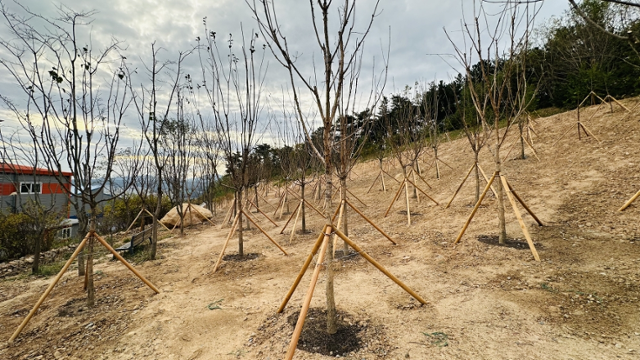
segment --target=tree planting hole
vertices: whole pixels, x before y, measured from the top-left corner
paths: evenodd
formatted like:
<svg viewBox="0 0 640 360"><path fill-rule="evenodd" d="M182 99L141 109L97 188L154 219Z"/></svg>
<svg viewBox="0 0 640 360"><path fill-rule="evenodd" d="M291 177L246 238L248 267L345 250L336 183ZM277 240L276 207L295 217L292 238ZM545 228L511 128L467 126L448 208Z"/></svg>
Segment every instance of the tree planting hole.
<svg viewBox="0 0 640 360"><path fill-rule="evenodd" d="M499 236L495 235L479 235L477 238L478 241L488 245L495 246L500 246L512 248L519 250L529 250L529 246L527 240L517 239L507 239L505 244L499 244ZM533 242L537 250L544 248L541 244Z"/></svg>
<svg viewBox="0 0 640 360"><path fill-rule="evenodd" d="M357 325L355 321L348 321L349 315L338 311L338 328L336 334L328 334L326 331L326 310L316 309L310 309L307 315L300 338L297 345L298 349L312 353L316 353L329 356L343 356L353 352L360 350L362 342L360 338L360 334L364 327ZM288 322L294 329L300 313L298 310L287 318Z"/></svg>
<svg viewBox="0 0 640 360"><path fill-rule="evenodd" d="M229 261L240 262L254 260L261 256L257 253L247 253L242 256L238 254L229 254L224 256L223 259L225 261Z"/></svg>

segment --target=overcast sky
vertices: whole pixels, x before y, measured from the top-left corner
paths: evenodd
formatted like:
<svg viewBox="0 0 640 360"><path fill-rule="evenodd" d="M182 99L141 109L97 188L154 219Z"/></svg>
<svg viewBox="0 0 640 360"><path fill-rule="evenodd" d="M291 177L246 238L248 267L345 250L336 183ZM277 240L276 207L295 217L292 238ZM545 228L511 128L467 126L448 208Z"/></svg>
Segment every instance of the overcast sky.
<svg viewBox="0 0 640 360"><path fill-rule="evenodd" d="M83 0L67 0L51 2L46 0L17 0L32 11L54 18L58 11L56 6L66 6L78 12L96 10L90 33L94 47L105 44L113 37L125 42L127 48L124 52L134 65L141 66L140 61L148 61L151 42L156 41L157 45L165 49L164 56L174 58L179 51L193 47L197 36L204 36L203 20L206 16L209 29L217 32L220 41L226 40L231 32L237 40L241 22L247 34L257 28L247 5L243 0L105 0L101 1ZM418 81L447 80L458 74L443 59L435 55L453 53L452 47L444 34L443 27L455 36L459 32L463 10L468 16L472 11L472 0L381 0L373 28L367 39L365 69L375 57L377 65L381 63L382 48L390 46L389 72L385 93L396 92ZM292 47L305 56L317 56L316 44L311 32L309 2L301 0L275 0L280 24ZM284 74L275 61L270 60L265 95L271 103L277 104L282 87L288 85ZM536 23L541 24L554 15L559 16L569 7L566 0L546 0ZM358 1L358 24L366 22L372 11L373 0ZM19 96L8 77L2 76L0 80L0 93L10 96ZM0 110L0 116L6 120L2 125L4 130L15 126L8 117L12 116L5 110ZM11 10L19 11L18 7L10 0L1 0ZM187 71L200 72L194 59ZM4 21L0 27L0 36L7 36ZM135 129L135 123L128 121L129 126ZM263 44L263 39L259 39L258 44Z"/></svg>

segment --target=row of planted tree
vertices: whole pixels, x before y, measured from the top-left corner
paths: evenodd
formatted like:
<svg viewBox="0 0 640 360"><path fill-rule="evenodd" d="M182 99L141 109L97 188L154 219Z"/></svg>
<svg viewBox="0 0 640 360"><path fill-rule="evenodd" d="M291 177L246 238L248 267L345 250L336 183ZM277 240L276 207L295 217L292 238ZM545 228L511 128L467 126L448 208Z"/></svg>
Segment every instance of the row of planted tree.
<svg viewBox="0 0 640 360"><path fill-rule="evenodd" d="M96 240L115 253L97 233L98 203L136 194L145 205L153 195L152 221L155 225L162 210L163 193L167 195L183 217L182 203L203 200L215 211L216 198L233 193L233 226L238 232L239 254L243 254L243 221L253 221L246 213L245 204L259 205L258 185L279 178L287 189L292 182L301 188L300 206L304 225L305 188L311 179L318 180L315 194L324 194L324 209L315 209L324 216L325 225L298 278L302 277L315 252L327 260L326 274L327 333L336 333L336 311L333 290L333 242L328 240L334 233L361 254L365 254L348 236L346 204L359 213L349 199L348 177L357 161L367 150L380 159L380 176L384 182L383 159L391 154L399 163L404 177L394 201L403 188L408 207L410 183L418 197L419 158L429 147L433 152L436 177L445 163L438 156L438 145L453 122L464 132L473 151L476 186L476 209L493 183L498 202L499 242L505 243L505 192L516 209L513 191L502 173L503 147L509 131L517 126L523 156L531 111L540 87L530 70L531 42L538 1L506 5L494 16L481 6L461 32L462 39L450 37L455 59L465 71L449 86L430 84L408 88L387 100L383 95L386 82L388 53L383 54L383 67L374 70L368 90L359 84L364 44L376 16L355 30L355 2L346 1L340 8L336 24L332 24L332 1L310 3L320 59L316 68L300 61L283 31L271 1L248 2L259 31L220 43L204 18L204 30L196 45L168 61L153 43L144 66L133 67L116 41L99 52L84 44L78 32L93 14L66 12L61 20L52 20L27 11L29 18L20 18L3 7L3 14L15 38L0 41L7 54L2 63L24 95L26 108L4 98L23 127L22 145L27 137L33 156L14 142L11 152L60 172L71 169L78 213L86 235L74 256L87 244L87 286L90 306L93 302L93 245ZM289 90L282 95L282 110L265 103L267 66L264 59L268 52L286 72ZM495 167L482 194L478 156L484 147L491 151ZM133 113L142 132L122 152L121 134ZM260 145L264 134L271 132L279 139L279 146ZM192 58L199 64L198 77L184 69ZM156 257L157 229L154 225L151 260ZM331 207L334 191L340 191L338 211ZM44 32L30 22L34 19L50 25ZM314 132L310 120L319 117L322 125ZM110 187L109 198L98 198L99 192ZM305 319L303 310L293 338ZM481 22L478 17L495 17L493 22ZM425 302L402 284L419 302ZM315 281L321 268L319 264L314 271ZM370 14L377 14L377 1ZM296 347L292 343L289 359ZM336 215L342 229L335 225ZM114 70L107 64L119 64ZM79 273L86 267L79 263ZM406 220L411 223L409 208Z"/></svg>

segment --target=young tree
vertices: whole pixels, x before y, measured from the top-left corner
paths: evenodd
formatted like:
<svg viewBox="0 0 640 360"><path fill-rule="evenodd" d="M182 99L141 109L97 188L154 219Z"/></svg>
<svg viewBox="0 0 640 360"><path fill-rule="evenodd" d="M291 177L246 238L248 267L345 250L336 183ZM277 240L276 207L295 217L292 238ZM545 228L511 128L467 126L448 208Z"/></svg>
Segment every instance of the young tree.
<svg viewBox="0 0 640 360"><path fill-rule="evenodd" d="M162 211L162 203L164 191L163 186L163 178L166 159L161 140L165 124L174 105L174 99L183 77L182 68L183 63L193 50L178 53L177 59L173 62L168 60L162 62L158 59L160 50L156 48L155 43L151 43L151 64L145 66L148 85L140 84L138 92L131 85L131 91L133 95L133 99L144 138L148 147L150 161L154 167L156 191L155 190L156 204L152 220L152 243L150 251L150 259L155 260L157 253L157 228L156 224ZM127 73L130 78L138 71L127 69ZM158 103L165 99L164 106ZM167 83L167 87L162 85Z"/></svg>
<svg viewBox="0 0 640 360"><path fill-rule="evenodd" d="M481 0L474 8L473 23L464 23L462 30L464 39L461 46L457 44L445 30L449 39L455 50L457 60L464 68L472 102L483 127L491 129L494 144L488 144L494 159L496 177L499 178L502 170L501 148L511 127L528 107L526 62L530 36L533 30L535 16L540 8L536 4L504 2L496 15L492 17ZM504 205L504 193L501 181L496 181L496 187L498 202L499 234L499 244L505 244L507 235L506 231ZM480 76L474 76L473 70L477 71Z"/></svg>
<svg viewBox="0 0 640 360"><path fill-rule="evenodd" d="M311 24L322 60L320 69L309 66L313 61L300 62L297 52L290 48L287 36L281 32L282 28L279 24L274 1L262 0L246 1L258 23L262 35L269 40L268 45L273 55L288 73L296 111L308 142L313 145L307 120L302 109L299 85L303 85L315 106L318 114L322 120L324 154L314 145L313 151L323 163L325 170L325 202L331 204L333 182L332 177L333 166L332 159L333 145L331 130L337 118L341 104L348 96L347 92L354 89L350 73L358 64L358 56L362 51L377 12L379 1L375 1L371 13L371 17L362 30L355 29L356 1L346 0L340 6L329 0L309 1ZM326 288L327 316L327 333L332 334L337 333L337 325L333 278L333 246L331 241L326 251L328 261ZM325 209L326 224L331 224L331 209L328 205ZM333 10L337 10L337 19L331 19ZM320 80L313 74L321 76Z"/></svg>
<svg viewBox="0 0 640 360"><path fill-rule="evenodd" d="M234 39L230 33L227 40L228 49L223 57L216 40L216 33L208 28L205 17L204 22L204 38L198 52L202 71L202 83L197 85L197 91L203 91L212 113L207 117L213 119L217 138L220 142L220 149L227 164L227 170L236 194L236 211L238 215L238 254L244 257L243 238L243 217L241 211L244 205L242 192L250 185L249 172L250 156L257 143L256 130L258 126L263 108L262 101L262 91L267 69L264 59L264 52L256 57L258 34L252 31L248 39L242 30L239 50L234 49Z"/></svg>
<svg viewBox="0 0 640 360"><path fill-rule="evenodd" d="M63 188L67 180L62 175L63 169L70 169L73 175L73 192L69 194L81 224L80 229L84 231L88 219L89 231L95 232L99 203L109 200L109 196L101 196L111 175L120 135L120 125L131 100L129 93L129 79L123 69L123 58L117 53L118 42L114 41L101 50L95 51L89 39L79 36L81 28L88 28L93 12L80 13L65 9L61 10L60 19L53 20L32 12L24 7L20 10L28 15L24 18L9 12L3 5L2 14L14 38L1 44L8 54L3 57L2 63L18 86L36 108L41 121L29 116L25 127L38 142L48 169L56 171L58 181ZM93 249L95 239L88 241L87 278L88 306L94 306L93 265ZM108 64L119 64L118 68L110 68Z"/></svg>

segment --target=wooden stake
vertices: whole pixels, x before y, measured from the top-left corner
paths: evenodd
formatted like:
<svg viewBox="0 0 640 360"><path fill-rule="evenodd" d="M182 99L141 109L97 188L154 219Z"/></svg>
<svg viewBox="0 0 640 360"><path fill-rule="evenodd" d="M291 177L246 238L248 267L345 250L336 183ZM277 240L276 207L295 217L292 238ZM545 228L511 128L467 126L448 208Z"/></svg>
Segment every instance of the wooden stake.
<svg viewBox="0 0 640 360"><path fill-rule="evenodd" d="M288 256L287 252L265 231L243 210L242 208L241 212L245 215L247 219L251 222L275 245L286 255Z"/></svg>
<svg viewBox="0 0 640 360"><path fill-rule="evenodd" d="M359 210L352 204L347 200L346 203L357 213L364 219L368 222L377 230L390 241L395 245L397 245L397 243L387 234L372 221Z"/></svg>
<svg viewBox="0 0 640 360"><path fill-rule="evenodd" d="M279 225L267 215L254 204L249 200L248 199L249 204L250 204L255 207L260 214L261 214L277 227Z"/></svg>
<svg viewBox="0 0 640 360"><path fill-rule="evenodd" d="M288 302L298 286L313 258L317 252L323 242L324 237L326 236L325 232L327 227L325 224L322 230L312 249L293 284L286 296L281 305L277 311L277 313L282 313Z"/></svg>
<svg viewBox="0 0 640 360"><path fill-rule="evenodd" d="M579 122L579 126L581 126L583 130L584 130L587 135L591 136L596 139L599 143L601 142L584 124L580 123Z"/></svg>
<svg viewBox="0 0 640 360"><path fill-rule="evenodd" d="M638 191L635 195L626 202L618 211L620 211L620 212L624 210L629 206L639 197L640 197L640 191Z"/></svg>
<svg viewBox="0 0 640 360"><path fill-rule="evenodd" d="M537 154L534 148L533 147L525 137L523 136L522 138L527 145L532 151L537 160L540 161L540 159Z"/></svg>
<svg viewBox="0 0 640 360"><path fill-rule="evenodd" d="M416 172L417 176L430 188L428 189L432 189L432 188L428 182L422 177L420 173Z"/></svg>
<svg viewBox="0 0 640 360"><path fill-rule="evenodd" d="M387 172L383 170L382 170L384 174L388 175L389 177L398 183L402 183L401 182Z"/></svg>
<svg viewBox="0 0 640 360"><path fill-rule="evenodd" d="M477 165L480 172L487 183L489 182L489 179L486 174L483 170L479 163ZM495 190L492 185L490 188L496 198L498 197L496 190Z"/></svg>
<svg viewBox="0 0 640 360"><path fill-rule="evenodd" d="M295 230L297 225L298 219L302 209L302 206L298 206L298 208L296 216L292 229L290 237L290 241L289 244L291 244L293 239L295 235ZM301 202L302 204L302 201Z"/></svg>
<svg viewBox="0 0 640 360"><path fill-rule="evenodd" d="M191 211L195 210L196 212L197 213L210 223L213 226L215 226L215 222L214 224L209 218L204 215L196 208L195 208L190 204L189 203L188 207L190 211Z"/></svg>
<svg viewBox="0 0 640 360"><path fill-rule="evenodd" d="M35 305L26 317L14 332L10 338L9 343L13 342L21 332L30 320L35 314L44 301L48 296L59 281L63 275L67 270L73 261L84 247L86 243L90 236L90 233L85 236L85 237L80 243L74 252L57 275L52 282L41 296Z"/></svg>
<svg viewBox="0 0 640 360"><path fill-rule="evenodd" d="M280 232L281 235L282 233L283 235L284 231L290 222L293 217L297 212L299 208L301 203L302 203L302 199L291 214L287 221L283 227Z"/></svg>
<svg viewBox="0 0 640 360"><path fill-rule="evenodd" d="M445 209L448 208L458 193L464 184L474 168L475 168L476 164L474 163L460 184L450 200L446 206Z"/></svg>
<svg viewBox="0 0 640 360"><path fill-rule="evenodd" d="M525 209L534 219L538 224L540 226L544 226L542 222L539 219L530 209L527 205L519 196L516 192L507 181L508 187L508 188L514 196L520 203Z"/></svg>
<svg viewBox="0 0 640 360"><path fill-rule="evenodd" d="M339 209L338 222L336 228L340 228L342 221L342 217L345 204L343 199L340 203ZM336 236L334 236L333 241L333 255L335 259L336 246L337 247L336 245L338 237ZM345 255L346 257L346 254L342 254Z"/></svg>
<svg viewBox="0 0 640 360"><path fill-rule="evenodd" d="M329 236L325 234L318 260L315 267L310 284L309 288L305 297L293 334L288 351L285 356L285 360L290 360L293 358L302 330L304 323L310 304L324 259L329 240ZM328 226L328 230L330 231L332 227Z"/></svg>
<svg viewBox="0 0 640 360"><path fill-rule="evenodd" d="M386 212L385 213L384 217L387 217L389 212L393 205L395 203L399 196L400 192L406 184L404 180L403 181L400 186L388 208Z"/></svg>
<svg viewBox="0 0 640 360"><path fill-rule="evenodd" d="M334 229L334 232L357 252L379 270L393 281L408 293L422 304L427 304L427 302L421 297L402 282L392 274L385 268L374 259L361 249L356 243L352 241L347 237L338 229Z"/></svg>
<svg viewBox="0 0 640 360"><path fill-rule="evenodd" d="M168 231L170 232L171 230L169 228L159 221L159 219L156 219L156 222L161 225ZM153 214L151 213L146 209L145 210L153 219Z"/></svg>
<svg viewBox="0 0 640 360"><path fill-rule="evenodd" d="M367 194L368 194L375 184L378 179L382 174L382 172L380 172L376 178L374 180L367 192Z"/></svg>
<svg viewBox="0 0 640 360"><path fill-rule="evenodd" d="M527 228L521 216L511 191L509 190L509 186L507 182L506 177L500 175L503 186L504 184L505 191L513 208L515 214L517 218L524 235L529 245L531 251L536 261L540 262L541 261Z"/></svg>
<svg viewBox="0 0 640 360"><path fill-rule="evenodd" d="M131 224L127 229L125 232L128 232L133 226L138 219L139 217L145 209L146 208L142 208Z"/></svg>
<svg viewBox="0 0 640 360"><path fill-rule="evenodd" d="M460 233L454 242L454 244L457 244L460 240L464 234L474 216L482 202L495 178L498 173L499 172L494 172L493 176L491 178L487 183L479 199L462 229Z"/></svg>
<svg viewBox="0 0 640 360"><path fill-rule="evenodd" d="M96 233L91 234L110 252L131 271L150 288L157 293L161 292L150 282L143 276L131 265L116 251L101 237Z"/></svg>
<svg viewBox="0 0 640 360"><path fill-rule="evenodd" d="M407 179L406 181L413 185L416 189L423 193L423 194L437 205L439 205L440 204L436 201L420 188L414 184L414 183Z"/></svg>
<svg viewBox="0 0 640 360"><path fill-rule="evenodd" d="M212 273L216 272L221 262L227 246L231 238L235 232L238 224L239 223L239 219L240 213L238 213L234 219L231 229L223 245L222 249L214 267Z"/></svg>

